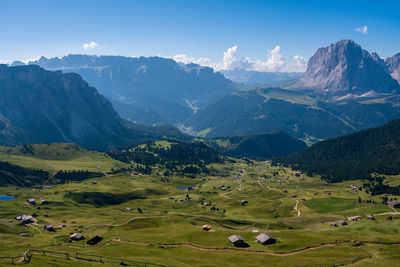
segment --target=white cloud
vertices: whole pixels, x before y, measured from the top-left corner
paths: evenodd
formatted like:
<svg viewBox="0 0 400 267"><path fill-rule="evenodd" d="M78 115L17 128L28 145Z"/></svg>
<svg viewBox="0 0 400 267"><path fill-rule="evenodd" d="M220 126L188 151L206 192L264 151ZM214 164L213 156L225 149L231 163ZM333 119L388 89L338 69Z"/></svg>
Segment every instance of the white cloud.
<svg viewBox="0 0 400 267"><path fill-rule="evenodd" d="M24 63L27 64L30 62L37 61L43 56L37 56L35 57L21 60L18 60Z"/></svg>
<svg viewBox="0 0 400 267"><path fill-rule="evenodd" d="M210 66L211 64L210 59L205 57L201 57L197 59L189 57L185 54L178 54L174 56L173 55L172 59L178 62L180 62L186 64L193 63L198 64L204 66Z"/></svg>
<svg viewBox="0 0 400 267"><path fill-rule="evenodd" d="M286 64L285 59L284 61L283 56L280 51L280 46L275 46L272 50L268 51L267 58L265 61L259 60L254 62L253 65L253 69L257 71L267 72L280 71L281 71Z"/></svg>
<svg viewBox="0 0 400 267"><path fill-rule="evenodd" d="M236 68L241 69L248 69L252 68L252 64L249 58L247 57L240 57L237 55L238 51L238 46L233 46L223 53L223 58L221 63L215 65L215 68L219 70L227 70Z"/></svg>
<svg viewBox="0 0 400 267"><path fill-rule="evenodd" d="M11 64L12 62L12 60L1 60L0 58L0 64Z"/></svg>
<svg viewBox="0 0 400 267"><path fill-rule="evenodd" d="M355 28L355 31L359 32L363 34L368 34L368 29L367 25L363 25L365 26Z"/></svg>
<svg viewBox="0 0 400 267"><path fill-rule="evenodd" d="M294 55L293 58L294 62L289 63L285 66L284 71L287 72L305 72L307 68L308 64L308 61L303 57L298 55Z"/></svg>
<svg viewBox="0 0 400 267"><path fill-rule="evenodd" d="M83 44L83 48L86 50L93 49L99 46L98 45L96 42L92 41L89 43L85 43Z"/></svg>
<svg viewBox="0 0 400 267"><path fill-rule="evenodd" d="M252 60L248 57L242 57L238 55L238 46L234 46L227 49L223 54L222 61L217 63L212 63L209 58L191 58L184 54L178 54L172 57L175 61L187 64L190 63L195 63L200 65L212 67L216 70L231 70L237 68L239 69L252 70L263 72L274 72L278 71L287 72L304 72L307 67L307 60L303 57L297 55L293 57L293 62L286 62L282 53L281 52L281 47L277 45L273 49L268 51L265 60Z"/></svg>
<svg viewBox="0 0 400 267"><path fill-rule="evenodd" d="M37 61L43 56L37 56L35 57L23 59L7 60L1 60L0 58L0 64L7 64L11 65L14 61L19 61L25 64L28 64L30 62Z"/></svg>

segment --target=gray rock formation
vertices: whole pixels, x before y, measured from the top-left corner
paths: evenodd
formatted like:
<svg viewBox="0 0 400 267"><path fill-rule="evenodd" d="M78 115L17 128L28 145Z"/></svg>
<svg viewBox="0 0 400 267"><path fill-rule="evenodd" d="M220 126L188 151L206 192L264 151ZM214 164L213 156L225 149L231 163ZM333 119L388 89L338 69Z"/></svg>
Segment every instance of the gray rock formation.
<svg viewBox="0 0 400 267"><path fill-rule="evenodd" d="M36 65L11 67L0 65L0 145L17 145L29 143L41 143L64 142L73 143L90 148L105 149L137 143L149 140L160 139L163 135L176 134L181 135L177 129L170 127L157 128L140 126L121 119L107 99L98 93L96 89L88 85L79 74L71 73L64 74L60 71L53 72L45 70Z"/></svg>
<svg viewBox="0 0 400 267"><path fill-rule="evenodd" d="M353 41L349 40L342 40L325 48L319 48L315 54L310 58L306 72L297 82L290 86L290 89L308 90L310 93L327 98L335 98L345 96L350 94L355 95L362 95L371 91L383 94L391 94L400 91L399 84L386 72L383 60L375 53L371 54Z"/></svg>
<svg viewBox="0 0 400 267"><path fill-rule="evenodd" d="M387 58L385 61L387 68L388 72L391 74L392 78L397 80L400 84L400 52L392 57Z"/></svg>

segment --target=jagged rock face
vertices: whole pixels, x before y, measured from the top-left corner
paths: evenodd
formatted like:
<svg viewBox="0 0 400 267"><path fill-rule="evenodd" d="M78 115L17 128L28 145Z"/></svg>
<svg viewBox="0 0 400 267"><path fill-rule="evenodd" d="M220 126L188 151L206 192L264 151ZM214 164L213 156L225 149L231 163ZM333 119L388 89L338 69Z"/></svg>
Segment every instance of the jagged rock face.
<svg viewBox="0 0 400 267"><path fill-rule="evenodd" d="M136 99L142 97L156 97L170 101L175 101L181 104L185 104L185 99L196 100L201 104L212 101L217 97L221 97L228 93L232 92L232 82L227 79L220 73L215 71L211 68L202 66L195 64L179 64L172 59L157 57L141 57L137 58L118 56L100 56L78 55L70 55L60 58L47 58L43 57L36 61L28 63L35 64L50 70L60 70L79 73L85 80L98 89L100 93L110 98L121 97L132 99Z"/></svg>
<svg viewBox="0 0 400 267"><path fill-rule="evenodd" d="M157 57L140 57L136 58L119 56L68 55L61 58L42 58L28 64L35 64L50 70L61 70L65 72L74 72L80 74L89 84L93 86L103 95L111 99L120 115L132 121L147 125L161 125L168 124L173 125L182 123L200 108L204 107L215 100L224 96L234 90L232 82L224 77L221 73L215 72L212 68L200 66L196 64L179 64L172 59Z"/></svg>
<svg viewBox="0 0 400 267"><path fill-rule="evenodd" d="M92 148L105 149L128 144L138 136L152 136L146 130L122 120L113 108L110 102L97 92L95 88L91 87L83 80L79 74L71 73L64 74L60 71L53 72L45 70L35 65L27 66L9 67L0 64L0 145L15 145L31 143L69 142Z"/></svg>
<svg viewBox="0 0 400 267"><path fill-rule="evenodd" d="M325 48L321 48L310 58L307 70L303 76L292 86L292 88L303 89L311 89L311 92L317 95L322 95L336 97L344 96L350 94L361 95L373 90L378 93L392 93L400 91L399 84L386 72L383 60L375 53L372 55L351 40L342 40Z"/></svg>
<svg viewBox="0 0 400 267"><path fill-rule="evenodd" d="M49 72L37 66L8 67L3 64L0 69L0 89L2 97L0 101L0 112L5 119L15 127L21 128L28 132L27 142L63 141L81 143L94 136L113 135L123 130L121 120L113 109L111 104L92 87L87 84L78 74L63 74L59 72Z"/></svg>
<svg viewBox="0 0 400 267"><path fill-rule="evenodd" d="M396 79L400 84L400 52L392 57L387 58L385 61L388 71L391 75L393 79Z"/></svg>

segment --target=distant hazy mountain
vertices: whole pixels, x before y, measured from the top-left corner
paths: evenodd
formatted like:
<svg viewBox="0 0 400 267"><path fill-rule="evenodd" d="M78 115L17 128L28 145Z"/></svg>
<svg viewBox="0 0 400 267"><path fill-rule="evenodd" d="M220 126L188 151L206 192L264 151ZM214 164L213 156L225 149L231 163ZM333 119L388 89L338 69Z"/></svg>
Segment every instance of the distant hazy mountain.
<svg viewBox="0 0 400 267"><path fill-rule="evenodd" d="M61 58L42 58L28 64L36 64L50 70L61 70L65 72L75 72L79 74L92 86L96 87L100 93L111 99L133 106L132 116L128 111L123 113L125 117L133 121L139 121L144 124L150 125L157 123L157 119L147 121L137 115L137 110L154 113L168 123L175 124L183 121L199 108L203 108L213 101L234 91L231 81L227 79L221 74L208 67L203 67L195 64L181 65L171 59L156 57L141 57L137 58L116 56L69 55ZM124 111L128 110L129 106L125 106Z"/></svg>
<svg viewBox="0 0 400 267"><path fill-rule="evenodd" d="M379 126L394 118L400 118L399 97L393 96L371 99L367 98L349 99L334 103L319 101L302 93L274 88L265 88L232 94L220 100L194 115L185 125L195 131L205 133L207 137L231 136L247 134L259 134L274 131L282 131L295 137L314 142L323 139L331 138L347 134L362 129Z"/></svg>
<svg viewBox="0 0 400 267"><path fill-rule="evenodd" d="M385 61L388 71L391 75L393 79L396 79L400 84L400 52L392 57L387 58Z"/></svg>
<svg viewBox="0 0 400 267"><path fill-rule="evenodd" d="M324 48L319 48L315 54L310 58L307 69L303 76L295 83L288 88L293 89L303 89L314 95L324 98L335 98L350 95L362 95L370 92L374 92L380 94L391 94L400 92L400 86L385 70L385 64L376 53L372 55L353 41L349 40L343 40Z"/></svg>
<svg viewBox="0 0 400 267"><path fill-rule="evenodd" d="M250 71L236 68L232 70L222 70L221 73L227 78L235 82L247 84L266 84L273 85L282 84L286 83L291 82L300 77L304 73L290 72L268 72Z"/></svg>
<svg viewBox="0 0 400 267"><path fill-rule="evenodd" d="M206 139L203 141L218 151L220 151L225 155L236 157L246 157L260 159L270 159L272 158L286 156L292 153L305 149L307 146L304 142L294 138L286 133L280 132L273 132L269 133L256 135L246 135L213 139Z"/></svg>
<svg viewBox="0 0 400 267"><path fill-rule="evenodd" d="M0 64L0 91L1 95L0 102L0 145L16 145L28 143L40 143L63 142L75 143L89 148L104 149L130 144L140 143L149 140L158 139L164 136L182 136L177 129L170 127L159 128L139 126L124 120L116 113L110 102L97 92L95 88L91 87L83 80L79 74L72 73L64 74L60 71L55 72L47 71L37 66L27 66L9 67Z"/></svg>

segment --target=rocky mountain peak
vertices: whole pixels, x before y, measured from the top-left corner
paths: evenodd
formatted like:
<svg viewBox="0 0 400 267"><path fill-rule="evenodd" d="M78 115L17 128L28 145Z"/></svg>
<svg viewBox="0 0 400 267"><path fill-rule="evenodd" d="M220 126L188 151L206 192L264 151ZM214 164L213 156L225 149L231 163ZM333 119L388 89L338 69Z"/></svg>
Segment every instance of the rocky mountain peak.
<svg viewBox="0 0 400 267"><path fill-rule="evenodd" d="M400 84L400 53L386 59L385 62L386 65L389 73L391 74L392 78L397 80Z"/></svg>
<svg viewBox="0 0 400 267"><path fill-rule="evenodd" d="M375 53L371 54L352 40L343 40L324 48L319 48L315 54L310 58L306 73L290 88L295 89L307 90L314 94L329 98L335 98L350 94L361 95L367 92L372 91L379 93L392 93L400 90L399 84L386 72L383 60Z"/></svg>

